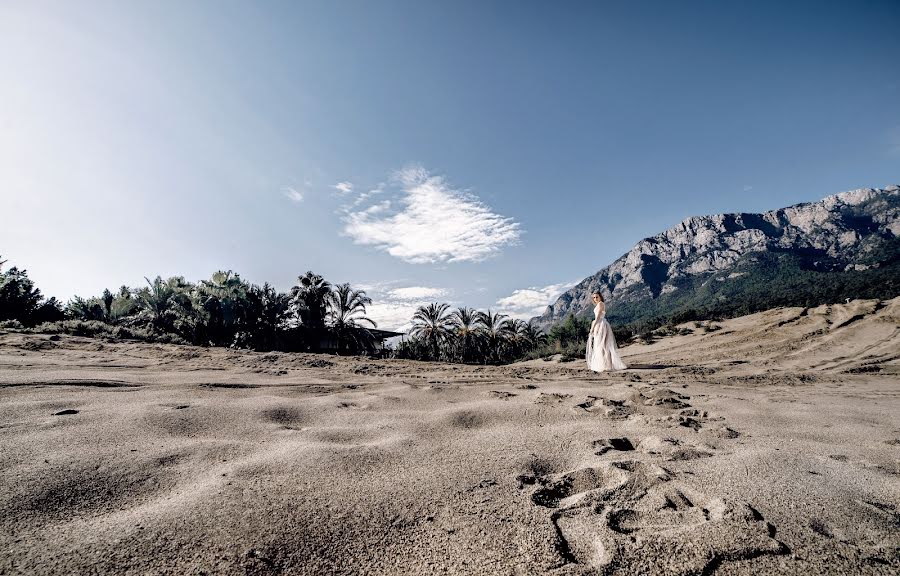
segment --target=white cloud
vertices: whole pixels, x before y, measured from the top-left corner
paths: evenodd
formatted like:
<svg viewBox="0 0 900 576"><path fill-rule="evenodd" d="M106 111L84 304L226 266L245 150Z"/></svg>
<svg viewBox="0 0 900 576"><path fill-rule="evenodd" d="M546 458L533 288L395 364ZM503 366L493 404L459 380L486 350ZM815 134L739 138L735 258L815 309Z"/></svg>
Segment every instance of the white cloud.
<svg viewBox="0 0 900 576"><path fill-rule="evenodd" d="M552 303L567 289L574 286L576 282L568 282L539 287L532 287L514 290L512 295L498 299L496 303L498 312L508 315L513 318L519 318L527 321L531 318L542 314L547 306Z"/></svg>
<svg viewBox="0 0 900 576"><path fill-rule="evenodd" d="M366 315L377 323L379 329L383 329L403 332L411 328L411 319L417 308L435 301L445 301L450 294L449 290L437 287L415 286L406 286L396 287L396 281L387 283L359 284L354 287L367 291L366 295L373 299L373 303L366 306Z"/></svg>
<svg viewBox="0 0 900 576"><path fill-rule="evenodd" d="M399 300L411 300L434 299L440 298L447 295L447 291L441 288L414 286L409 287L397 288L390 291L389 294L392 298Z"/></svg>
<svg viewBox="0 0 900 576"><path fill-rule="evenodd" d="M418 304L411 304L407 302L397 302L375 301L366 307L366 316L370 318L377 323L378 329L405 332L412 326L411 320L416 311Z"/></svg>
<svg viewBox="0 0 900 576"><path fill-rule="evenodd" d="M744 185L743 187L743 191L746 192L748 192L752 190L753 188L753 186L749 185Z"/></svg>
<svg viewBox="0 0 900 576"><path fill-rule="evenodd" d="M303 193L290 186L283 186L282 189L282 194L293 202L298 203L302 202L304 198Z"/></svg>
<svg viewBox="0 0 900 576"><path fill-rule="evenodd" d="M339 182L331 186L333 188L337 190L341 195L345 195L351 193L353 189L353 183L346 181L342 181L344 182Z"/></svg>
<svg viewBox="0 0 900 576"><path fill-rule="evenodd" d="M520 224L495 213L471 193L452 188L442 177L432 175L422 167L414 166L397 172L393 180L400 188L397 201L387 200L366 208L358 207L373 195L385 192L384 184L362 194L351 205L343 207L344 234L352 238L355 243L374 246L404 261L412 263L431 263L473 261L481 261L494 255L504 246L517 244L521 233Z"/></svg>

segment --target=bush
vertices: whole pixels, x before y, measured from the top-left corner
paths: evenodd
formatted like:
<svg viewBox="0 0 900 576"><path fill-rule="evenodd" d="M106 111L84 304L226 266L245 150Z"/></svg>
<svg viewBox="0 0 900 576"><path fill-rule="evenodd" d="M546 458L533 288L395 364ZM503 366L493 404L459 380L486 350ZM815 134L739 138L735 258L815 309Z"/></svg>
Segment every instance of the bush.
<svg viewBox="0 0 900 576"><path fill-rule="evenodd" d="M39 324L30 330L36 333L52 334L65 333L65 329L63 326L63 321L57 321L53 322L47 322Z"/></svg>
<svg viewBox="0 0 900 576"><path fill-rule="evenodd" d="M648 329L638 334L638 339L645 344L652 344L657 338L656 334L654 333L652 329Z"/></svg>
<svg viewBox="0 0 900 576"><path fill-rule="evenodd" d="M663 337L677 335L678 331L673 324L670 323L663 326L656 331L656 334Z"/></svg>
<svg viewBox="0 0 900 576"><path fill-rule="evenodd" d="M22 330L26 327L18 320L6 320L4 321L0 321L0 329L13 330Z"/></svg>
<svg viewBox="0 0 900 576"><path fill-rule="evenodd" d="M634 340L636 335L634 331L631 327L623 326L613 326L613 332L617 345L621 346L632 343Z"/></svg>
<svg viewBox="0 0 900 576"><path fill-rule="evenodd" d="M141 328L114 326L101 321L66 320L55 322L46 322L38 325L31 330L36 333L53 334L63 333L76 336L93 337L103 337L115 339L130 339L155 343L190 344L185 340L177 335L167 333L157 334Z"/></svg>
<svg viewBox="0 0 900 576"><path fill-rule="evenodd" d="M535 360L537 359L550 360L557 352L554 351L547 346L542 346L544 347L535 348L526 353L520 360Z"/></svg>
<svg viewBox="0 0 900 576"><path fill-rule="evenodd" d="M562 350L562 355L559 362L568 362L585 359L586 345L586 341L584 342L579 342L571 343Z"/></svg>

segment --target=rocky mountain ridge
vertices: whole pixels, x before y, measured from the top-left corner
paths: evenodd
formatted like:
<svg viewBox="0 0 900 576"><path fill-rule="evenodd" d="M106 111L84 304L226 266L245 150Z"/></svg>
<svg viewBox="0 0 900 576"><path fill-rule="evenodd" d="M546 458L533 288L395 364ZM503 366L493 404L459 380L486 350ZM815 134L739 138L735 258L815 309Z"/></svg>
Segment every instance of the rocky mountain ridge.
<svg viewBox="0 0 900 576"><path fill-rule="evenodd" d="M806 271L803 282L807 283L818 273L845 273L841 278L853 273L882 268L900 261L900 186L892 185L885 188L864 188L832 195L817 202L799 204L758 214L740 213L692 217L661 233L638 242L631 250L563 294L534 321L545 330L572 313L578 315L591 309L590 294L598 288L609 302L611 320L615 310L633 310L617 318L624 323L642 316L636 307L652 303L649 309L666 311L660 302L668 302L672 310L689 298L696 304L696 298L687 295L712 282L738 284L760 266L771 267L773 258L779 262L781 278L796 269ZM797 295L802 297L802 285Z"/></svg>

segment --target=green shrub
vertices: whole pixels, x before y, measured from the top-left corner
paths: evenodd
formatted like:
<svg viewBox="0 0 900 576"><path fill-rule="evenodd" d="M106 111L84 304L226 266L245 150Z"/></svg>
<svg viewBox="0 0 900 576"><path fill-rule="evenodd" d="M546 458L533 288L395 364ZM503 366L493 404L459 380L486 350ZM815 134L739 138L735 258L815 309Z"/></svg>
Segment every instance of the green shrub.
<svg viewBox="0 0 900 576"><path fill-rule="evenodd" d="M669 323L656 330L656 334L663 337L677 335L678 331L674 325Z"/></svg>
<svg viewBox="0 0 900 576"><path fill-rule="evenodd" d="M65 320L66 321L46 322L38 325L31 330L36 333L53 334L67 334L76 336L95 337L102 337L114 339L129 339L155 343L190 344L178 335L167 333L154 333L142 328L120 326L116 326L99 321Z"/></svg>
<svg viewBox="0 0 900 576"><path fill-rule="evenodd" d="M520 360L532 360L541 359L548 360L556 353L550 349L546 346L544 346L539 348L535 348L526 353Z"/></svg>
<svg viewBox="0 0 900 576"><path fill-rule="evenodd" d="M31 330L36 333L52 334L65 333L65 329L63 325L63 321L55 321L53 322L45 322L37 325Z"/></svg>
<svg viewBox="0 0 900 576"><path fill-rule="evenodd" d="M645 344L651 344L657 340L657 336L652 329L648 329L638 334L638 340Z"/></svg>
<svg viewBox="0 0 900 576"><path fill-rule="evenodd" d="M571 343L564 348L559 362L568 362L585 359L586 345L586 341L582 342L575 342Z"/></svg>

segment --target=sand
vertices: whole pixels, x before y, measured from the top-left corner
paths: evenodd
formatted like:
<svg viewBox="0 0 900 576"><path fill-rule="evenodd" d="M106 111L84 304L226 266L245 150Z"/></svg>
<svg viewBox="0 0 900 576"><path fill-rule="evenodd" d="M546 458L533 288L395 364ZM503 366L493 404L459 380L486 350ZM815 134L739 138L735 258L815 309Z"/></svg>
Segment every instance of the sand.
<svg viewBox="0 0 900 576"><path fill-rule="evenodd" d="M582 362L531 361L498 368L307 354L266 353L14 333L0 334L0 574L897 574L900 559L900 298L888 302L862 301L812 309L780 309L717 323L722 328L710 332L686 323L694 333L621 348L630 370L607 374L589 373Z"/></svg>

